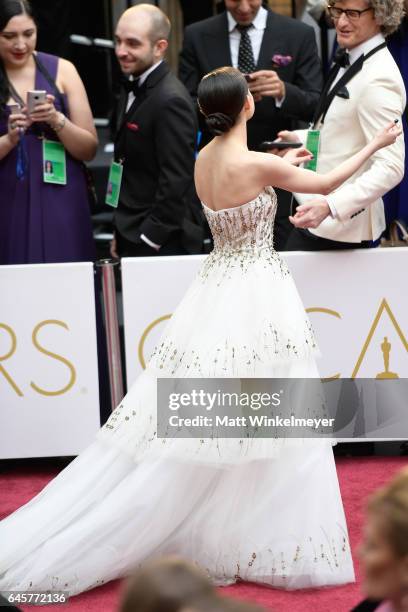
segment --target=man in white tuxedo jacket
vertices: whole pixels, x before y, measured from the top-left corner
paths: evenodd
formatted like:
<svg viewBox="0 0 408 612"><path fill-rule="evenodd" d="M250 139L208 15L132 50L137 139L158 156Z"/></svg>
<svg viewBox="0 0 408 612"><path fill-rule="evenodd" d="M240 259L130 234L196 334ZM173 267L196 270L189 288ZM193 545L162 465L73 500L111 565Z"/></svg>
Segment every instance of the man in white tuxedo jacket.
<svg viewBox="0 0 408 612"><path fill-rule="evenodd" d="M329 171L361 149L382 128L396 119L400 121L406 105L406 95L402 78L398 68L385 44L385 37L397 28L402 17L403 0L332 0L329 4L329 9L335 24L339 46L343 51L337 61L341 66L331 70L332 82L326 86L316 112L314 129L320 129L320 150L318 154L316 172L323 173ZM404 142L403 135L393 145L380 150L346 183L328 196L295 194L298 204L295 215L290 219L295 227L287 243L288 250L317 250L367 247L380 236L385 228L385 218L382 196L400 182L404 174ZM280 132L282 140L300 140L307 142L307 130L292 132Z"/></svg>

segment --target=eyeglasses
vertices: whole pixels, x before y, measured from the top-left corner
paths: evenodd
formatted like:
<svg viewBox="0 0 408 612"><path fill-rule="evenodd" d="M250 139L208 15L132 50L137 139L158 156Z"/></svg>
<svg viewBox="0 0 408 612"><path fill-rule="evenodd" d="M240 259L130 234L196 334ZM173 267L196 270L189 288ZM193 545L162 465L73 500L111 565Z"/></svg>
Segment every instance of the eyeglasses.
<svg viewBox="0 0 408 612"><path fill-rule="evenodd" d="M336 7L328 6L327 8L330 15L333 20L338 20L344 13L349 21L357 21L363 13L373 10L372 6L363 10L352 9L348 9L344 10Z"/></svg>

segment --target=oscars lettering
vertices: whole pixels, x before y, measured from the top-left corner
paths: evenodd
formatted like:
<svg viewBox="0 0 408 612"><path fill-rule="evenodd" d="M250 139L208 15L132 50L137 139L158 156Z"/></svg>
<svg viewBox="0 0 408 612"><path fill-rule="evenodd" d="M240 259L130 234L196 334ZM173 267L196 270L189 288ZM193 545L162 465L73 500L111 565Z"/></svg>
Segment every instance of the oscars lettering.
<svg viewBox="0 0 408 612"><path fill-rule="evenodd" d="M64 365L68 372L68 379L66 384L60 389L44 389L40 385L33 381L30 382L30 387L37 393L44 396L58 396L67 393L74 385L76 381L76 371L74 365L66 358L42 346L39 339L40 331L47 326L59 326L69 331L69 327L65 322L54 319L50 319L39 322L34 328L32 334L32 343L36 350L42 354ZM4 330L9 335L11 343L9 351L4 355L0 355L0 373L18 396L23 397L24 393L9 373L2 364L13 357L17 350L17 336L14 330L8 325L4 323L0 323L0 329Z"/></svg>
<svg viewBox="0 0 408 612"><path fill-rule="evenodd" d="M387 314L399 338L404 349L408 354L408 343L402 330L386 299L387 298L383 298L375 315L367 336L351 374L350 378L356 378L380 321L383 314ZM389 341L388 337L383 336L384 340L379 347L379 354L384 365L384 371L374 376L378 379L396 379L400 377L397 373L389 371L390 356L393 346ZM138 345L138 360L144 370L146 366L146 360L144 352L146 341L149 335L157 326L171 317L169 313L156 319L146 327L141 336ZM311 307L306 309L307 314L318 313L334 317L341 320L343 319L341 313L326 307ZM322 380L324 382L342 378L343 374L338 372L329 376L325 376Z"/></svg>

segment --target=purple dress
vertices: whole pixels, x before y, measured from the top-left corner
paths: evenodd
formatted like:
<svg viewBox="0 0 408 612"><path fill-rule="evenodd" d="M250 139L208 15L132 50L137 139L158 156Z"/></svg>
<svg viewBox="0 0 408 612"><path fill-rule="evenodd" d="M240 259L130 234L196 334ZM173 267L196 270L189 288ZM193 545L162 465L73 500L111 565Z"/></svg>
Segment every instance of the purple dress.
<svg viewBox="0 0 408 612"><path fill-rule="evenodd" d="M63 186L43 183L41 131L47 139L58 140L57 135L45 124L34 124L26 133L25 139L28 157L28 166L26 176L20 180L16 177L17 147L0 161L0 264L56 263L60 262L93 261L95 256L86 177L83 164L73 158L66 151L67 173L67 185ZM55 82L59 58L38 52L37 56ZM46 90L49 94L54 94L48 81L37 67L35 81L35 89ZM9 112L7 108L0 115L0 137L7 132L7 123ZM57 97L55 104L57 110L62 110L60 101ZM68 111L67 102L65 97L66 111Z"/></svg>

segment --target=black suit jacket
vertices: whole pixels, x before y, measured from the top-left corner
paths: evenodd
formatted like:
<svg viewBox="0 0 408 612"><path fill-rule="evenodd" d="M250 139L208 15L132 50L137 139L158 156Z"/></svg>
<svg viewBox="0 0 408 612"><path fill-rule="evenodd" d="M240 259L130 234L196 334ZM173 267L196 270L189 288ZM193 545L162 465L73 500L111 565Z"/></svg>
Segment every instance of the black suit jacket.
<svg viewBox="0 0 408 612"><path fill-rule="evenodd" d="M194 191L193 177L197 129L196 113L189 95L182 83L171 73L166 63L162 62L146 79L130 109L125 113L128 95L123 91L119 100L117 134L115 141L115 161L123 160L123 175L118 207L115 211L115 226L120 234L132 243L139 243L141 233L158 245L179 241L188 252L201 252L202 246L203 230L194 220L191 208Z"/></svg>
<svg viewBox="0 0 408 612"><path fill-rule="evenodd" d="M255 116L248 122L248 141L250 148L255 149L263 140L273 140L280 130L297 127L293 120L311 121L313 113L319 99L322 83L322 73L313 29L305 24L294 19L280 15L269 10L256 70L276 70L279 76L286 83L286 97L281 109L277 108L273 98L265 98L256 104ZM191 25L186 28L183 47L180 56L179 77L195 99L199 82L204 75L218 67L232 65L229 38L227 12ZM272 57L276 54L291 56L293 61L286 67L274 68Z"/></svg>

